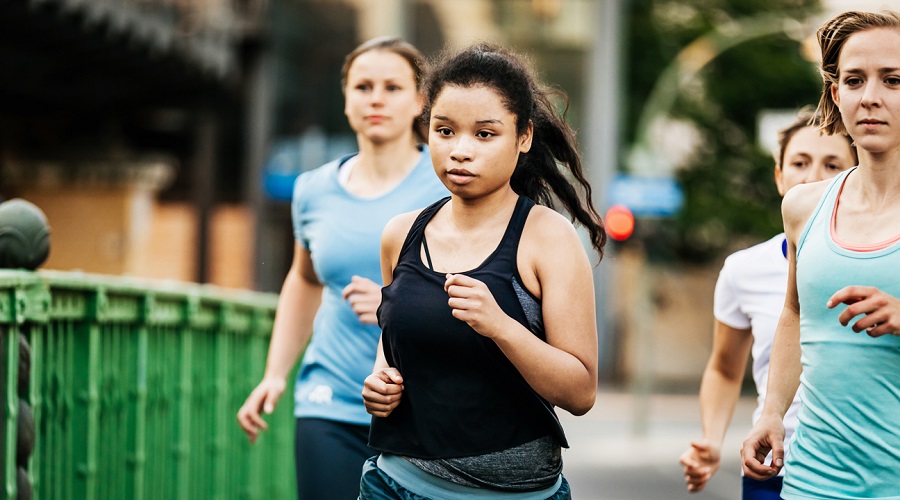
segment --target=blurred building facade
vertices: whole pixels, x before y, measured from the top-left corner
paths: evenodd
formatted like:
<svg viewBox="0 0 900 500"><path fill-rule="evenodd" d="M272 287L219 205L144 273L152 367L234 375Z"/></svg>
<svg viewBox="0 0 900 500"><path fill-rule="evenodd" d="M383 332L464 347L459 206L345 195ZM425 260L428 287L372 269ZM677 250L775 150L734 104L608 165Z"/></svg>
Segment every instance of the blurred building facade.
<svg viewBox="0 0 900 500"><path fill-rule="evenodd" d="M0 200L21 196L45 209L52 228L51 257L44 267L190 281L276 292L289 268L293 244L289 200L295 176L357 147L344 115L339 73L345 55L364 39L385 34L402 35L432 57L445 46L459 46L481 40L496 41L530 55L544 80L568 93L568 119L578 131L599 210L605 209L603 187L623 160L617 126L624 121L617 107L620 60L629 49L618 40L628 0L141 0L0 0L0 64L9 69L0 73ZM648 266L639 255L613 251L596 271L603 377L698 382L712 343L711 294L721 259L701 267Z"/></svg>
<svg viewBox="0 0 900 500"><path fill-rule="evenodd" d="M343 115L339 73L344 55L363 40L380 34L400 34L432 56L445 46L488 40L507 43L533 55L547 79L567 91L572 101L570 117L577 123L583 99L584 60L590 47L589 0L462 0L450 3L431 0L5 0L0 3L0 63L15 70L0 73L0 199L22 197L40 205L48 215L53 231L51 256L45 267L203 282L264 290L277 290L289 265L292 248L289 208L290 187L296 175L356 147Z"/></svg>
<svg viewBox="0 0 900 500"><path fill-rule="evenodd" d="M0 198L22 197L39 205L47 213L52 229L51 256L45 267L210 282L216 250L210 242L223 236L211 231L220 219L249 218L238 209L247 199L237 178L246 168L248 147L243 119L252 85L253 64L263 40L265 0L6 0L0 3L0 62L6 70L0 73ZM217 271L216 279L239 286L251 283L247 278ZM247 269L247 264L235 262L236 267Z"/></svg>
<svg viewBox="0 0 900 500"><path fill-rule="evenodd" d="M562 0L95 0L0 0L0 63L23 70L0 76L0 198L24 197L45 209L52 228L51 258L44 267L212 283L223 286L277 291L289 266L293 247L289 201L294 177L356 147L344 115L339 75L344 55L364 39L383 34L401 34L431 57L443 48L485 40L505 44L531 56L543 79L568 94L568 119L579 132L598 206L602 211L605 180L618 163L618 136L607 129L617 123L614 58L619 48L613 34L622 1ZM703 316L712 281L705 273L670 273L647 302L647 288L641 286L642 261L612 253L594 275L615 293L598 292L604 378L633 378L650 366L657 375L673 379L691 378L701 370L706 350L693 347L698 342L708 345L708 325L690 322ZM658 331L658 321L676 321L689 338L668 336L663 349L646 349L662 337L642 338L640 331ZM675 304L664 297L678 297L683 275L694 281L695 301ZM669 310L651 317L651 324L633 324L643 308ZM692 356L657 356L688 345ZM597 91L611 91L598 101Z"/></svg>

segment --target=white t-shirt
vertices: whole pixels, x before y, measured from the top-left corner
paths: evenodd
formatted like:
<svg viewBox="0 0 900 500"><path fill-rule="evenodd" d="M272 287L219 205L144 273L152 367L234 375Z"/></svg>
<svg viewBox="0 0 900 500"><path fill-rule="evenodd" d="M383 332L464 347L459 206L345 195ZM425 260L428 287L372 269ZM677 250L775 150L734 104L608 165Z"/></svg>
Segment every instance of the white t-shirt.
<svg viewBox="0 0 900 500"><path fill-rule="evenodd" d="M789 267L788 262L783 252L784 234L780 234L767 241L737 252L726 258L716 284L714 299L714 315L717 320L736 329L751 329L753 337L752 354L752 372L758 395L758 404L752 418L754 425L760 416L766 393L770 355L776 327L784 305ZM794 399L784 418L785 432L785 446L787 447L797 426L797 414L800 404L800 389Z"/></svg>

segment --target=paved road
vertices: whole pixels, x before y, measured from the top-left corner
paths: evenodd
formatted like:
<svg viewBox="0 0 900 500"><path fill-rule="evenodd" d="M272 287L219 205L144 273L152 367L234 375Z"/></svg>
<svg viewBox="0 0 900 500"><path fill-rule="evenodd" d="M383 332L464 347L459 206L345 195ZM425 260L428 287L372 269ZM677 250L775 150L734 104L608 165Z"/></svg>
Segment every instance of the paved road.
<svg viewBox="0 0 900 500"><path fill-rule="evenodd" d="M571 485L575 500L740 500L740 477L739 452L740 444L750 427L749 420L756 402L751 398L741 398L723 448L723 466L702 493L692 495L686 491L678 457L692 439L700 436L699 405L696 395L652 395L642 398L624 391L601 389L594 408L584 416L574 417L563 410L558 411L571 446L563 451L564 471Z"/></svg>

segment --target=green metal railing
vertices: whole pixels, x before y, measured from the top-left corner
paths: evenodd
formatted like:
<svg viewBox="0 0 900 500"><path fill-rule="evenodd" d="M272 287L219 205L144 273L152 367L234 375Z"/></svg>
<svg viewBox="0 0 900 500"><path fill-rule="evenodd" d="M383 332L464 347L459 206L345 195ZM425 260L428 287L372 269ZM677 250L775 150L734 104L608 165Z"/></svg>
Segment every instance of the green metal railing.
<svg viewBox="0 0 900 500"><path fill-rule="evenodd" d="M275 295L246 292L232 292L206 286L71 273L0 270L0 444L3 448L0 499L214 499L295 498L292 405L283 402L268 420L271 428L252 446L236 424L236 412L263 372L276 304ZM34 448L29 450L28 428L33 416Z"/></svg>

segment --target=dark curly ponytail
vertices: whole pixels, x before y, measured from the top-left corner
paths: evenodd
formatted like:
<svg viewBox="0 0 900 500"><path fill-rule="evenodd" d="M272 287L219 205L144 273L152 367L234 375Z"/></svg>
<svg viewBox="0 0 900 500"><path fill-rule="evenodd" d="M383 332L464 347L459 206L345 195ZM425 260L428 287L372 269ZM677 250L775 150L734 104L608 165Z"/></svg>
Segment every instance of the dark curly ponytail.
<svg viewBox="0 0 900 500"><path fill-rule="evenodd" d="M551 103L550 96L555 94L566 97L561 91L549 89L539 84L526 60L522 57L496 45L478 44L455 53L446 53L434 64L425 86L426 101L424 118L429 119L432 105L443 88L449 85L464 87L482 85L495 90L501 97L506 108L516 116L516 131L521 135L533 123L533 137L530 152L521 154L510 182L512 189L520 195L526 196L545 206L556 208L556 201L578 223L588 231L592 245L602 258L607 236L602 220L591 201L591 187L584 176L581 159L576 147L575 133Z"/></svg>

